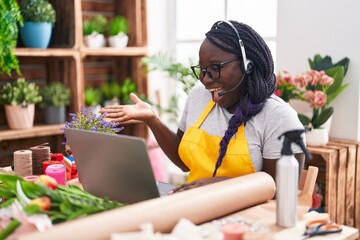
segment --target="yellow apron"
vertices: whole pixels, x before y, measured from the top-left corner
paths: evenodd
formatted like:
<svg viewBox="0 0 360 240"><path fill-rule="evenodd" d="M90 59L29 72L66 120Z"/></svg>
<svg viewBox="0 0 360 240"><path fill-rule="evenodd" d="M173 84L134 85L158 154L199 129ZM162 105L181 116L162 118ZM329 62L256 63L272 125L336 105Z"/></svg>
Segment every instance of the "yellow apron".
<svg viewBox="0 0 360 240"><path fill-rule="evenodd" d="M178 149L179 155L182 160L190 170L189 176L186 182L189 182L203 178L211 177L215 168L215 164L219 155L220 143L222 137L209 135L203 130L199 128L216 103L211 100L198 119L195 124L188 129L183 136ZM222 161L221 165L217 172L216 176L220 176L235 177L255 172L249 152L247 141L244 135L244 123L239 128L234 138L230 139L230 140L226 154Z"/></svg>

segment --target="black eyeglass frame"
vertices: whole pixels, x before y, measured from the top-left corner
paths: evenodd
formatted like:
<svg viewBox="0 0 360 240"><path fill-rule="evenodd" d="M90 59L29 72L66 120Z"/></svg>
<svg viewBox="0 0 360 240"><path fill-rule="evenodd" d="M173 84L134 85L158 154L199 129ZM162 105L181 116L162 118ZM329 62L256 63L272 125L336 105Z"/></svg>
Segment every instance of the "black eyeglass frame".
<svg viewBox="0 0 360 240"><path fill-rule="evenodd" d="M191 67L191 68L194 74L197 79L202 80L205 75L206 72L207 76L213 80L217 80L220 78L221 74L221 68L223 68L223 66L227 64L241 59L240 57L236 57L236 58L219 63L210 64L204 68L203 69L200 65L192 66ZM215 78L211 72L207 70L207 69L212 66L217 66L218 71L218 77ZM199 76L197 75L196 70L196 69L200 69Z"/></svg>

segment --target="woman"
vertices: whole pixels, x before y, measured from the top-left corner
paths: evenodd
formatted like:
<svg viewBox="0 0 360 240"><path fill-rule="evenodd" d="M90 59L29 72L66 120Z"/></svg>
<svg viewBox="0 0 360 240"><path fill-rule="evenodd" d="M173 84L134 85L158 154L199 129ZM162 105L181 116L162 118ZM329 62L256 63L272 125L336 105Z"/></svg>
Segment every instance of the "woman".
<svg viewBox="0 0 360 240"><path fill-rule="evenodd" d="M268 173L275 179L275 172L276 160L280 158L281 154L282 141L277 138L286 131L303 128L294 110L280 98L276 97L273 93L276 87L276 79L274 73L274 65L270 51L264 41L253 29L246 25L235 21L219 21L214 24L208 33L200 48L199 55L199 65L191 67L194 73L201 83L196 85L190 92L177 133L175 134L161 122L150 106L133 94L129 95L135 105L111 106L103 108L100 112L107 112L107 117L116 122L123 122L131 120L142 120L150 127L160 146L171 160L175 164L184 171L190 171L187 182L175 191L179 191L259 171L264 171ZM300 148L293 146L294 151L302 169L304 158Z"/></svg>

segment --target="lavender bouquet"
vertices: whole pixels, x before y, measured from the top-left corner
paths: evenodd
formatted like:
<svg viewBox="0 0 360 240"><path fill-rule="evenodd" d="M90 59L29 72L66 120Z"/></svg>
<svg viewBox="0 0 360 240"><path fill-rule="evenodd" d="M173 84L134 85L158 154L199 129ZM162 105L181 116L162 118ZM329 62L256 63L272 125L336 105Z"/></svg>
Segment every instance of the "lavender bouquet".
<svg viewBox="0 0 360 240"><path fill-rule="evenodd" d="M124 128L117 123L109 122L104 120L106 113L100 114L95 114L92 109L91 107L87 108L81 107L80 111L76 114L72 113L70 113L71 118L72 116L72 121L70 122L66 122L65 124L65 128L77 129L90 131L107 133L116 134L123 130Z"/></svg>

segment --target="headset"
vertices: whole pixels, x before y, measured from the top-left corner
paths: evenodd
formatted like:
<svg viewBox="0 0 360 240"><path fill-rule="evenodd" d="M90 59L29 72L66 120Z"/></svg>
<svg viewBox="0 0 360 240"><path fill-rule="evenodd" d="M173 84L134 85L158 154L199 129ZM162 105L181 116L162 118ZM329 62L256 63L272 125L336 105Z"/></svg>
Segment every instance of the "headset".
<svg viewBox="0 0 360 240"><path fill-rule="evenodd" d="M250 74L253 70L253 63L252 61L247 59L246 54L245 48L242 40L238 31L235 27L230 21L226 20L222 20L215 23L214 25L218 25L223 22L227 24L233 29L236 34L237 35L240 48L242 57L243 59L244 69L246 74Z"/></svg>

